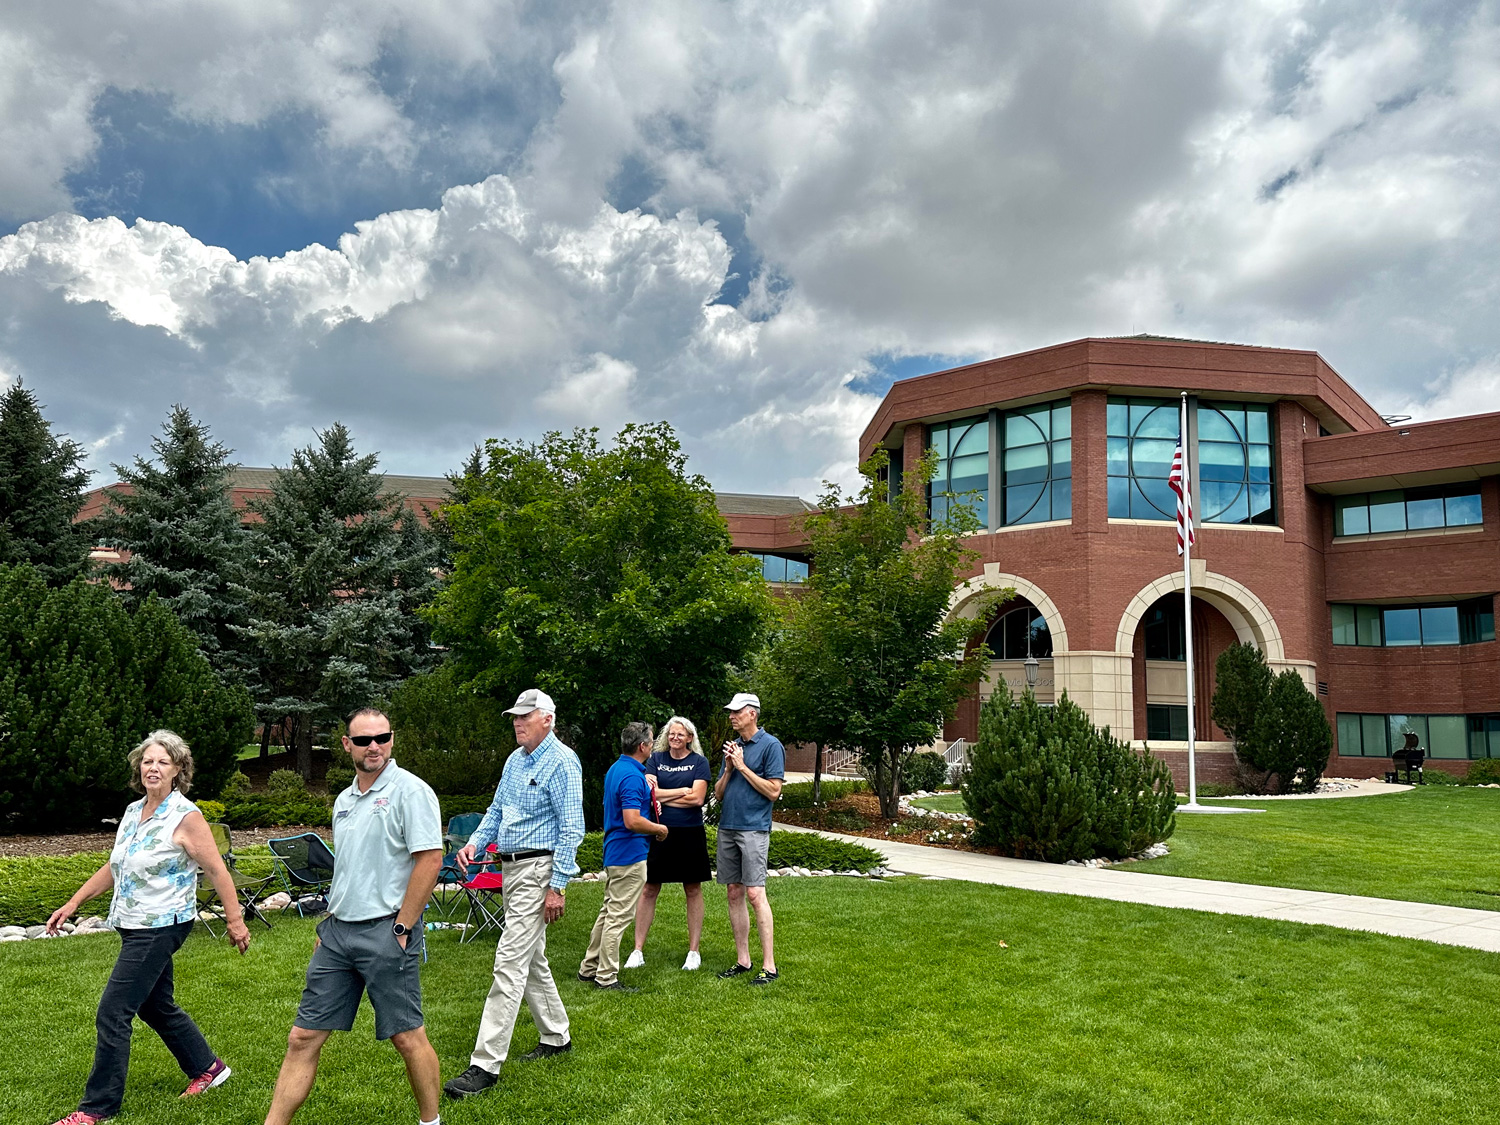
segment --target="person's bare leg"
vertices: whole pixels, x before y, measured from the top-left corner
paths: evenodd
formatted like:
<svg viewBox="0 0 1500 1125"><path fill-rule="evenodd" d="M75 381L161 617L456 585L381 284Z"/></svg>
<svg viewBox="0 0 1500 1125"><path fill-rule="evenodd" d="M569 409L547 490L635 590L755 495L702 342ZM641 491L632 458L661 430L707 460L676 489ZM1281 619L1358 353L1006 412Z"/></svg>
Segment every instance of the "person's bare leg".
<svg viewBox="0 0 1500 1125"><path fill-rule="evenodd" d="M432 1121L438 1117L441 1078L439 1060L426 1035L424 1025L393 1036L391 1042L402 1056L405 1063L409 1082L416 1100L421 1121Z"/></svg>
<svg viewBox="0 0 1500 1125"><path fill-rule="evenodd" d="M329 1036L329 1031L311 1030L293 1026L288 1038L288 1048L276 1080L271 1107L266 1118L266 1125L287 1125L309 1095L315 1078L321 1049Z"/></svg>
<svg viewBox="0 0 1500 1125"><path fill-rule="evenodd" d="M764 887L748 887L749 901L755 912L756 922L763 954L762 967L766 972L775 972L774 941L774 930L772 910ZM746 947L748 952L748 941Z"/></svg>
<svg viewBox="0 0 1500 1125"><path fill-rule="evenodd" d="M748 940L749 930L749 919L746 898L746 889L743 884L731 883L728 887L728 909L737 958L739 965L751 965Z"/></svg>
<svg viewBox="0 0 1500 1125"><path fill-rule="evenodd" d="M684 884L690 951L699 951L700 942L704 919L705 904L701 883Z"/></svg>
<svg viewBox="0 0 1500 1125"><path fill-rule="evenodd" d="M657 901L662 884L646 883L636 906L634 925L634 949L638 952L642 952L654 919Z"/></svg>

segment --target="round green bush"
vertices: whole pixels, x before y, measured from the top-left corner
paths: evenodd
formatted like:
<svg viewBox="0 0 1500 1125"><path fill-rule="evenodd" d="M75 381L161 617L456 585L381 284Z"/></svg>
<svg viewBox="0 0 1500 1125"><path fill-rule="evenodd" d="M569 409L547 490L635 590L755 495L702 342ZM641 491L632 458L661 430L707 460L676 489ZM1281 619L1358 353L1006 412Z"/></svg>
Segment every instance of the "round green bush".
<svg viewBox="0 0 1500 1125"><path fill-rule="evenodd" d="M209 823L224 823L226 807L222 802L211 800L199 800L195 804Z"/></svg>
<svg viewBox="0 0 1500 1125"><path fill-rule="evenodd" d="M268 793L273 797L282 799L300 796L306 793L306 783L302 776L294 770L286 769L278 769L271 773L268 782Z"/></svg>
<svg viewBox="0 0 1500 1125"><path fill-rule="evenodd" d="M329 796L335 796L351 785L354 781L355 773L354 769L334 766L328 769L325 774L324 783Z"/></svg>
<svg viewBox="0 0 1500 1125"><path fill-rule="evenodd" d="M902 791L909 794L919 791L931 792L942 788L946 784L948 770L947 763L943 755L927 752L918 752L910 755L903 764L902 773Z"/></svg>
<svg viewBox="0 0 1500 1125"><path fill-rule="evenodd" d="M218 795L222 800L227 802L247 796L251 791L251 782L247 775L236 769L222 785Z"/></svg>

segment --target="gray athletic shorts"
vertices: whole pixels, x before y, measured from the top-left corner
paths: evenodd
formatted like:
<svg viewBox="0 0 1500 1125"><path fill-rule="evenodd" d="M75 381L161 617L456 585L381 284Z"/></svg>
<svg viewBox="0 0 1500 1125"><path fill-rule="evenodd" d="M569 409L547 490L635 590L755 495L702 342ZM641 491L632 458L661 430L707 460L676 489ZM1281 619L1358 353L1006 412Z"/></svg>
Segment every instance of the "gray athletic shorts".
<svg viewBox="0 0 1500 1125"><path fill-rule="evenodd" d="M316 929L321 942L308 965L305 984L294 1025L309 1030L351 1030L363 993L368 993L374 1013L378 1041L423 1026L420 974L424 932L418 927L409 937L404 951L392 931L393 917L351 923L329 916Z"/></svg>
<svg viewBox="0 0 1500 1125"><path fill-rule="evenodd" d="M721 829L718 830L716 852L717 882L725 885L733 883L754 887L763 887L766 881L770 832Z"/></svg>

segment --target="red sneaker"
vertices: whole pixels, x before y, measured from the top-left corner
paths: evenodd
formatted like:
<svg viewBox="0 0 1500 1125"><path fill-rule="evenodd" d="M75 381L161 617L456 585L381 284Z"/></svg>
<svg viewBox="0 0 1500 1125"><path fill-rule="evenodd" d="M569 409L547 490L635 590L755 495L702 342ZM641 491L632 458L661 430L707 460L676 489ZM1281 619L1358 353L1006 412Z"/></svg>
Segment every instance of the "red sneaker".
<svg viewBox="0 0 1500 1125"><path fill-rule="evenodd" d="M54 1125L94 1125L107 1119L80 1111L76 1111L54 1123Z"/></svg>
<svg viewBox="0 0 1500 1125"><path fill-rule="evenodd" d="M201 1075L191 1081L180 1097L185 1098L200 1094L209 1089L221 1085L231 1076L231 1069L220 1059L216 1058L210 1068Z"/></svg>

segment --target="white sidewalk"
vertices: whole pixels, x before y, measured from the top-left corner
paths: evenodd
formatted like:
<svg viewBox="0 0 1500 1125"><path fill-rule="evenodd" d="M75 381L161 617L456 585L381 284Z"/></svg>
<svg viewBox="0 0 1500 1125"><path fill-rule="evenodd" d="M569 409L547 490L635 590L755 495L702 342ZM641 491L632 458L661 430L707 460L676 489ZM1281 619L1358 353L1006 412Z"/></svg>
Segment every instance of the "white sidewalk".
<svg viewBox="0 0 1500 1125"><path fill-rule="evenodd" d="M1333 926L1500 952L1500 912L1322 892L1149 874L1118 868L1090 868L1004 858L962 851L830 833L818 833L830 838L868 846L884 855L891 869L917 875L929 875L1051 893L1059 893L1157 906ZM778 822L774 830L811 831Z"/></svg>

